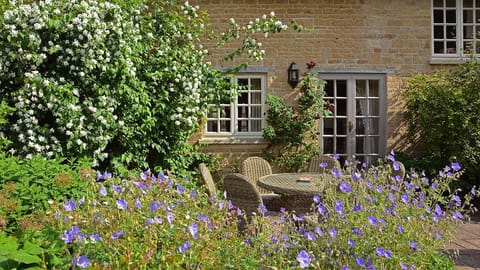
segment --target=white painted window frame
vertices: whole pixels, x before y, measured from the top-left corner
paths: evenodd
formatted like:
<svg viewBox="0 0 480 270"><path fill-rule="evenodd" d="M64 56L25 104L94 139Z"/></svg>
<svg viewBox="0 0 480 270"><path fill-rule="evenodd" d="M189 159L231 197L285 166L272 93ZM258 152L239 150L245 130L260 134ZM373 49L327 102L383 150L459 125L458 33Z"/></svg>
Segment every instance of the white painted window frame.
<svg viewBox="0 0 480 270"><path fill-rule="evenodd" d="M223 131L213 132L209 131L207 126L209 120L219 119L219 117L215 118L207 118L205 125L205 131L204 138L233 138L237 139L246 138L252 138L259 139L263 138L263 129L265 126L266 97L267 87L266 88L267 75L264 73L240 73L242 74L235 75L232 79L237 83L239 79L254 79L259 78L261 81L261 109L260 118L248 116L245 120L247 121L252 120L260 120L261 124L260 131L256 132L248 132L240 131L240 127L238 125L238 119L242 118L238 113L237 109L239 106L237 97L235 101L229 104L222 104L223 106L230 107L231 112L230 123L230 128L231 132L221 132ZM246 106L249 107L253 104L249 100ZM239 93L245 90L238 90ZM244 91L250 92L250 89Z"/></svg>
<svg viewBox="0 0 480 270"><path fill-rule="evenodd" d="M435 53L435 41L447 41L446 32L443 39L436 39L434 35L434 29L435 25L447 25L445 17L443 23L434 23L434 2L439 0L431 0L431 64L442 64L457 63L465 61L471 58L471 54L464 53L463 46L464 40L463 29L464 24L463 15L463 0L456 0L456 20L455 24L456 30L456 36L455 40L456 44L456 48L455 53ZM480 21L476 22L478 23L473 22L474 28L480 29ZM474 41L480 42L480 38L475 38L474 36ZM445 15L447 8L443 8ZM438 6L436 9L438 10ZM448 0L441 0L446 1Z"/></svg>

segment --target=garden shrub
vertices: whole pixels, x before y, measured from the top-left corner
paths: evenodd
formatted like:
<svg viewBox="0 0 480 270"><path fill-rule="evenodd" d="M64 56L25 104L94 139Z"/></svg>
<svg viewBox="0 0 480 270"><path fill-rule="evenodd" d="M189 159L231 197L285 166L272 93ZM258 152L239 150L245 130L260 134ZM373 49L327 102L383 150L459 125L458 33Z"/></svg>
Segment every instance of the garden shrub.
<svg viewBox="0 0 480 270"><path fill-rule="evenodd" d="M267 95L267 102L268 107L266 119L267 125L263 131L263 137L268 141L268 146L263 152L266 159L286 171L297 171L304 168L312 157L319 153L318 134L318 120L323 116L331 114L331 110L327 109L332 104L328 104L323 98L325 93L323 89L325 82L318 78L316 73L313 69L317 63L310 61L307 65L308 70L301 81L300 94L296 106L289 106L283 101L281 97L270 94Z"/></svg>
<svg viewBox="0 0 480 270"><path fill-rule="evenodd" d="M470 186L478 183L480 170L480 94L478 90L480 86L480 64L476 61L470 61L460 65L454 72L441 71L430 74L418 74L411 79L404 94L405 100L405 119L408 125L408 137L417 142L421 142L426 152L424 159L430 160L431 166L438 171L447 162L454 160L463 165L465 172L462 178L464 185Z"/></svg>
<svg viewBox="0 0 480 270"><path fill-rule="evenodd" d="M7 115L8 116L13 113L14 109L6 104L3 100L0 104L0 150L2 150L2 149L10 144L10 141L7 139L2 131L4 126L8 123L7 119Z"/></svg>
<svg viewBox="0 0 480 270"><path fill-rule="evenodd" d="M105 177L103 182L90 181L86 196L80 200L71 199L55 202L52 206L51 217L55 222L52 229L58 231L64 244L63 251L72 267L112 269L132 268L137 269L215 268L224 269L296 269L300 268L331 269L453 269L453 259L442 252L453 237L457 227L473 210L469 201L480 194L474 187L463 199L453 191L448 191L450 182L456 180L462 172L458 162L447 166L433 179L411 170L406 179L389 177L395 167L395 157L391 154L387 163L361 170L351 167L352 171L333 170L331 176L327 176L322 195L312 197L312 215L303 217L294 213L281 212L277 217L265 216L261 206L258 213L241 233L237 229L237 219L243 217L243 212L221 197L209 199L205 192L197 190L191 179L171 177L146 171L136 178L128 180L115 177Z"/></svg>
<svg viewBox="0 0 480 270"><path fill-rule="evenodd" d="M199 40L210 33L205 22L207 13L194 6L174 0L160 1L134 0L128 1L52 0L48 1L14 1L3 3L0 23L0 100L17 109L9 119L9 129L4 131L17 153L28 158L37 155L48 157L60 156L68 158L88 157L103 168L113 165L117 168L144 168L157 166L177 171L188 167L194 157L190 154L195 150L188 141L197 130L209 104L218 104L221 98L233 97L235 92L224 80L222 71L216 69L206 60L208 53ZM242 39L242 47L228 55L229 59L247 53L247 62L261 59L264 54L260 42L255 42L254 35L280 32L288 28L271 13L242 26L230 20L231 29L218 37L219 46L235 39Z"/></svg>

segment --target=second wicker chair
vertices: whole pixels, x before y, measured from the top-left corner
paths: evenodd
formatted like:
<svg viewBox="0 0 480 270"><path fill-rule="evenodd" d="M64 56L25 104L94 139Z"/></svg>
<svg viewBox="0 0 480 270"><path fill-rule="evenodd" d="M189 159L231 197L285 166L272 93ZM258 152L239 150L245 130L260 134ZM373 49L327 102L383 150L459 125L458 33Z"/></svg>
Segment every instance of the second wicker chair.
<svg viewBox="0 0 480 270"><path fill-rule="evenodd" d="M260 157L255 156L249 157L242 162L241 167L241 174L247 177L247 179L251 181L251 183L255 185L261 196L264 203L272 209L272 210L277 211L281 208L281 196L278 194L276 194L269 190L261 187L258 184L259 178L263 176L272 174L272 169L268 161Z"/></svg>
<svg viewBox="0 0 480 270"><path fill-rule="evenodd" d="M316 155L311 159L307 168L307 172L324 173L330 173L331 170L337 168L335 169L340 169L341 167L340 162L332 157L328 155Z"/></svg>
<svg viewBox="0 0 480 270"><path fill-rule="evenodd" d="M212 176L210 171L207 166L203 163L200 163L199 166L201 177L207 189L208 194L210 197L216 194L216 187Z"/></svg>

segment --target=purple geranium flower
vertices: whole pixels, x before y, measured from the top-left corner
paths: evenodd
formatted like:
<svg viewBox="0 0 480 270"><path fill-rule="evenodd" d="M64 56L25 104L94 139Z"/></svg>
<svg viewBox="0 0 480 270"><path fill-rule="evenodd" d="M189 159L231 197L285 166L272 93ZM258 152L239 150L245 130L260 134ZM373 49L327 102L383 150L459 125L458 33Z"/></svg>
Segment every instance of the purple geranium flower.
<svg viewBox="0 0 480 270"><path fill-rule="evenodd" d="M335 205L335 210L338 214L343 215L346 213L343 210L343 205L341 200L336 200Z"/></svg>
<svg viewBox="0 0 480 270"><path fill-rule="evenodd" d="M117 208L121 210L125 210L127 207L127 202L126 200L122 198L122 199L116 201Z"/></svg>
<svg viewBox="0 0 480 270"><path fill-rule="evenodd" d="M121 231L115 232L113 232L111 238L115 240L120 238L120 237L124 235L124 231L122 229Z"/></svg>
<svg viewBox="0 0 480 270"><path fill-rule="evenodd" d="M459 221L463 219L463 215L458 211L454 211L456 212L452 213L452 216L455 221Z"/></svg>
<svg viewBox="0 0 480 270"><path fill-rule="evenodd" d="M178 251L179 249L179 252L183 254L184 252L188 251L191 247L189 241L186 241L182 244L184 245L179 246Z"/></svg>
<svg viewBox="0 0 480 270"><path fill-rule="evenodd" d="M193 238L196 239L197 239L198 229L198 225L196 223L192 223L189 227L189 231Z"/></svg>
<svg viewBox="0 0 480 270"><path fill-rule="evenodd" d="M377 224L377 219L375 217L371 216L369 216L368 219L369 223L373 226L376 226Z"/></svg>
<svg viewBox="0 0 480 270"><path fill-rule="evenodd" d="M337 234L337 231L334 229L332 228L328 230L330 235L332 238L336 238Z"/></svg>
<svg viewBox="0 0 480 270"><path fill-rule="evenodd" d="M64 207L65 211L70 212L70 211L74 211L76 206L76 205L74 200L69 200L68 202L64 203Z"/></svg>
<svg viewBox="0 0 480 270"><path fill-rule="evenodd" d="M460 163L454 162L451 163L451 168L455 171L459 171L461 170L461 166L458 164Z"/></svg>
<svg viewBox="0 0 480 270"><path fill-rule="evenodd" d="M355 246L355 241L353 239L349 238L348 240L348 244L353 247Z"/></svg>
<svg viewBox="0 0 480 270"><path fill-rule="evenodd" d="M142 204L140 200L137 198L135 201L135 206L137 209L141 209L142 208Z"/></svg>
<svg viewBox="0 0 480 270"><path fill-rule="evenodd" d="M340 191L344 192L342 193L347 193L352 192L352 188L350 187L349 183L344 181L340 181L339 187Z"/></svg>
<svg viewBox="0 0 480 270"><path fill-rule="evenodd" d="M100 194L103 196L107 196L108 192L107 194L107 189L103 186L101 186L100 189Z"/></svg>
<svg viewBox="0 0 480 270"><path fill-rule="evenodd" d="M361 267L365 267L366 266L365 263L364 259L361 257L357 257L356 259L357 265Z"/></svg>
<svg viewBox="0 0 480 270"><path fill-rule="evenodd" d="M310 258L308 254L305 250L301 250L299 254L297 255L296 259L299 263L300 264L300 268L306 268L310 266L311 259Z"/></svg>
<svg viewBox="0 0 480 270"><path fill-rule="evenodd" d="M90 261L87 256L82 255L78 257L78 259L73 258L72 261L72 263L81 268L87 268L89 266L90 262Z"/></svg>

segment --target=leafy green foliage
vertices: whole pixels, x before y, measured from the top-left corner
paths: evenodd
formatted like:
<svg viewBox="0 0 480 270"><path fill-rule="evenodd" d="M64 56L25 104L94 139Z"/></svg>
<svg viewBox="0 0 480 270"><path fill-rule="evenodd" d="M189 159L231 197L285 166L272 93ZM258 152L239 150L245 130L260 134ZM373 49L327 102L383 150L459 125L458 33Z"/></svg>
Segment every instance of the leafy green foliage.
<svg viewBox="0 0 480 270"><path fill-rule="evenodd" d="M43 262L40 256L43 252L43 249L29 242L25 242L21 248L18 243L14 237L7 236L4 232L0 232L0 269L6 269L4 270L15 269L36 269L41 269L42 263Z"/></svg>
<svg viewBox="0 0 480 270"><path fill-rule="evenodd" d="M408 125L408 135L410 139L421 141L427 153L426 159L432 160L432 166L435 171L441 168L441 166L451 160L456 160L466 169L463 178L468 186L477 182L480 171L480 94L478 90L480 86L480 64L476 61L470 61L459 66L458 70L451 72L442 71L431 74L421 74L414 76L410 82L404 95L406 104L405 118Z"/></svg>
<svg viewBox="0 0 480 270"><path fill-rule="evenodd" d="M310 70L316 65L311 61L309 64L309 70L304 76L300 90L300 96L296 107L286 105L280 97L269 94L267 97L267 125L263 131L263 136L269 143L264 152L266 159L287 171L296 171L305 167L311 157L317 154L319 150L318 139L318 120L322 116L327 115L332 112L326 108L327 105L323 98L324 94L323 88L324 82L317 77L314 71Z"/></svg>
<svg viewBox="0 0 480 270"><path fill-rule="evenodd" d="M11 143L8 139L6 139L4 135L1 131L6 124L8 123L7 119L7 115L8 116L14 112L14 108L8 106L5 101L2 101L0 104L0 150Z"/></svg>
<svg viewBox="0 0 480 270"><path fill-rule="evenodd" d="M219 104L221 98L233 98L235 91L223 80L224 74L207 62L208 52L199 41L209 33L205 24L207 13L194 6L176 0L160 1L135 0L127 1L81 1L55 0L51 1L34 1L24 5L19 1L8 3L0 18L0 99L16 109L4 131L17 153L28 158L37 155L48 157L61 156L69 159L81 157L90 157L99 168L115 168L123 171L134 168L160 167L177 171L188 168L196 157L188 139L196 132L209 104ZM243 39L239 54L247 54L252 61L262 59L264 52L252 36L257 33L278 33L288 28L271 13L258 19L252 24L241 26L232 21L230 25L237 30L225 32L220 38L219 47L234 39Z"/></svg>
<svg viewBox="0 0 480 270"><path fill-rule="evenodd" d="M89 162L85 160L78 161L76 165L72 164L65 164L65 160L60 159L54 160L46 160L40 157L35 157L31 159L20 159L16 157L10 157L3 153L0 156L0 219L5 220L6 224L5 230L9 232L15 232L21 227L24 229L41 227L43 213L50 208L49 203L66 198L79 198L84 195L87 183L84 178L85 175L96 175L89 167Z"/></svg>

